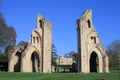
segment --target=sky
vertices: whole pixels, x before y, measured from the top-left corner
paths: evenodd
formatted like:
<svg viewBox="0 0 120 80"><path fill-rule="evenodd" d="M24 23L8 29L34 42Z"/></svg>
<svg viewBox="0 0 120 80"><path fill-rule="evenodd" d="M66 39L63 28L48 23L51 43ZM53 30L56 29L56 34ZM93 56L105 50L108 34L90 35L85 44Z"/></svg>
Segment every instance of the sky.
<svg viewBox="0 0 120 80"><path fill-rule="evenodd" d="M52 23L52 43L56 46L57 52L60 55L65 55L63 54L68 53L71 51L77 51L77 42L76 21L86 9L92 9L92 19L93 24L95 27L99 36L101 43L107 48L108 45L112 42L116 40L120 39L120 0L0 0L0 12L2 12L6 21L7 24L10 25L14 26L15 29L17 34L17 43L22 40L25 41L29 42L30 36L32 32L36 25L36 15L39 13Z"/></svg>

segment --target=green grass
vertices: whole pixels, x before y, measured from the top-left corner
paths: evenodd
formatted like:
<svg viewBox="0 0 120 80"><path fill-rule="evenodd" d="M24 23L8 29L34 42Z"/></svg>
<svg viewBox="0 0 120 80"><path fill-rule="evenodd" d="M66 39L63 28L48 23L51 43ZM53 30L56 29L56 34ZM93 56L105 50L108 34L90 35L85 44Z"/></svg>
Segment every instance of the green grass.
<svg viewBox="0 0 120 80"><path fill-rule="evenodd" d="M79 73L81 74L75 73L54 73L50 74L46 73L14 73L4 72L0 72L0 80L120 80L120 71L116 71L112 70L111 73L91 73L87 74Z"/></svg>

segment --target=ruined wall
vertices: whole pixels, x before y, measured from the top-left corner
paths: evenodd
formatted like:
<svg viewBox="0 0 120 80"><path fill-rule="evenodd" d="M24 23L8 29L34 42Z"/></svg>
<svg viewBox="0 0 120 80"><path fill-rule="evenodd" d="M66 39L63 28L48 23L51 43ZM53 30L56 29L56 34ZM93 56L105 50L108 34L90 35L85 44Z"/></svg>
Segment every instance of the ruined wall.
<svg viewBox="0 0 120 80"><path fill-rule="evenodd" d="M17 47L14 52L10 55L9 64L9 70L10 72L14 72L15 71L15 65L18 61L19 63L16 67L20 67L19 68L17 72L36 72L51 73L51 43L52 45L51 41L52 42L51 38L52 40L51 31L52 31L51 27L51 23L48 21L44 19L44 17L39 14L38 13L36 20L37 24L36 22L36 26L32 33L30 38L30 42L29 45L25 46L27 47L23 46L24 47L26 48L22 49L22 52L20 52L20 59L19 56L18 58L16 54L18 53L21 48L22 47Z"/></svg>
<svg viewBox="0 0 120 80"><path fill-rule="evenodd" d="M92 23L92 10L86 10L82 15L79 19L78 17L76 24L77 24L77 31L78 43L78 47L79 63L80 64L79 67L80 71L86 73L88 73L92 71L94 72L94 71L102 73L100 72L109 72L108 67L104 66L105 65L109 66L107 65L108 61L107 58L108 59L103 46L100 42L99 37L97 33L95 28L94 27ZM92 60L91 55L94 54L93 56L96 58L98 59L93 59ZM90 65L95 65L91 67L95 67L97 69L95 70L90 67L92 66ZM105 59L103 59L104 57ZM95 60L97 61L94 61Z"/></svg>

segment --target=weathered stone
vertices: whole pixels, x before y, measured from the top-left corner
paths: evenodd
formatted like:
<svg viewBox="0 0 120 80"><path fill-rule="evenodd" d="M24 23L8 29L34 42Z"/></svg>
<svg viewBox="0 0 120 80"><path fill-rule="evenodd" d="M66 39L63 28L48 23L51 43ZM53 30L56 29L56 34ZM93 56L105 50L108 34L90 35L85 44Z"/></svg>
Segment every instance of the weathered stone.
<svg viewBox="0 0 120 80"><path fill-rule="evenodd" d="M33 31L31 36L29 45L25 46L17 46L15 47L15 51L14 51L11 56L10 54L9 65L9 71L12 72L36 72L51 73L51 43L52 45L51 40L52 39L51 32L51 23L47 20L45 20L39 13L37 16L37 24L34 30Z"/></svg>
<svg viewBox="0 0 120 80"><path fill-rule="evenodd" d="M51 32L51 23L43 18L44 17L39 14L37 16L37 23L35 28L33 31L31 36L29 45L25 46L16 46L12 48L14 48L14 52L13 53L9 55L9 71L12 72L38 72L51 73L51 41L52 37ZM78 46L79 64L79 68L78 66L79 71L84 72L82 73L97 72L101 73L104 72L109 72L108 61L108 57L102 44L100 43L98 35L92 23L92 11L90 10L86 10L82 15L79 19L78 17L76 24L77 24L77 28ZM63 60L65 64L68 64L68 60L67 62L68 59L65 59ZM73 60L69 59L69 63L73 62L71 61ZM66 61L67 63L65 63Z"/></svg>
<svg viewBox="0 0 120 80"><path fill-rule="evenodd" d="M85 73L94 72L98 72L100 73L105 72L109 72L108 65L108 57L102 44L100 43L98 35L92 23L92 10L86 10L82 15L81 17L77 19L76 23L77 27L78 48L79 62L79 71Z"/></svg>

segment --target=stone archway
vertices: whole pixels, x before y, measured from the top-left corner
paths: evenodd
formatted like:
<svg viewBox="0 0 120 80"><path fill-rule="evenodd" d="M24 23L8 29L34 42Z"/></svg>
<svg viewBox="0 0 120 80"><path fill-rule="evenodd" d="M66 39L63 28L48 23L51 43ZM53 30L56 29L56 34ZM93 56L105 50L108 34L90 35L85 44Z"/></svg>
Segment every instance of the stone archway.
<svg viewBox="0 0 120 80"><path fill-rule="evenodd" d="M52 28L51 23L42 16L43 15L38 14L37 17L37 21L36 26L31 35L30 42L24 49L24 46L17 46L15 46L19 48L13 49L14 52L9 55L9 71L12 72L16 71L17 72L38 72L38 71L46 73L51 73L51 45L52 43L51 38L52 40L51 32ZM22 51L23 52L17 52L21 47L23 48ZM43 24L44 22L44 26Z"/></svg>
<svg viewBox="0 0 120 80"><path fill-rule="evenodd" d="M24 54L22 55L21 68L21 72L38 72L42 71L42 59L41 52L35 47L31 45L29 45L26 49Z"/></svg>
<svg viewBox="0 0 120 80"><path fill-rule="evenodd" d="M80 65L78 67L80 73L80 71L84 73L94 72L98 72L100 73L105 72L109 72L108 68L108 59L106 55L104 47L100 42L99 37L95 28L93 24L92 23L92 10L87 10L82 14L83 15L79 17L76 22L77 28L77 35L78 47L79 63ZM98 62L95 61L99 60L98 61ZM107 66L105 66L106 64Z"/></svg>
<svg viewBox="0 0 120 80"><path fill-rule="evenodd" d="M21 51L17 51L15 55L17 58L16 64L14 66L14 72L20 72L21 68L21 55L22 55Z"/></svg>
<svg viewBox="0 0 120 80"><path fill-rule="evenodd" d="M98 62L99 62L97 53L93 51L90 56L90 62L89 60L90 66L90 72L98 72L98 66L99 66Z"/></svg>
<svg viewBox="0 0 120 80"><path fill-rule="evenodd" d="M32 72L39 72L40 71L39 66L40 68L40 59L38 54L35 50L31 55L31 59L32 65L31 64L32 68Z"/></svg>
<svg viewBox="0 0 120 80"><path fill-rule="evenodd" d="M94 48L94 46L91 50L90 52L89 50L88 63L88 72L96 72L100 73L103 72L103 55L99 49L98 48ZM93 63L94 65L95 67L96 65L97 71L91 71L91 69L92 65L90 68L91 63L90 65L90 60L92 64ZM93 60L93 61L92 63L92 58ZM97 64L95 65L94 63L95 63Z"/></svg>

